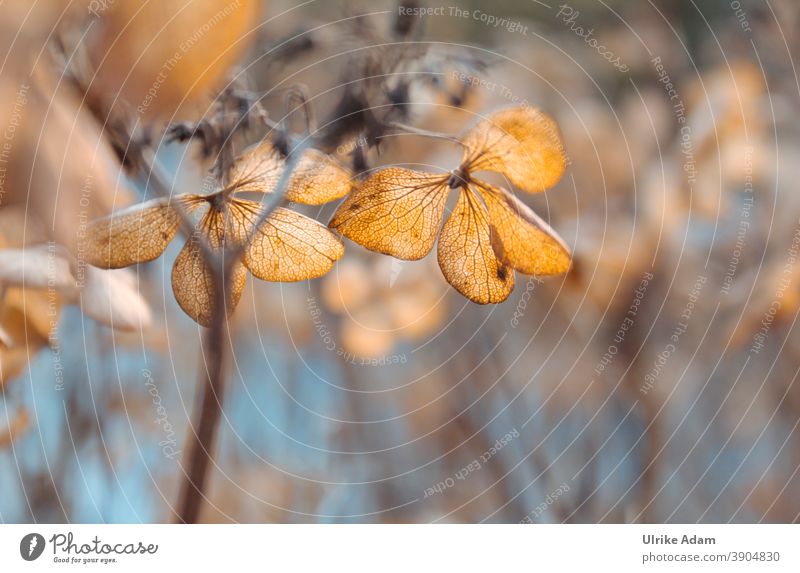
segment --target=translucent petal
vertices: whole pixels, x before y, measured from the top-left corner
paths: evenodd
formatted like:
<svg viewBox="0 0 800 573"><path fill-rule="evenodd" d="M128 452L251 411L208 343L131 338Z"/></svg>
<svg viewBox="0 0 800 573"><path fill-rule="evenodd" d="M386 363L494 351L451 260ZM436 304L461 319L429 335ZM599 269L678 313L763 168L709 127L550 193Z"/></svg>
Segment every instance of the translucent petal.
<svg viewBox="0 0 800 573"><path fill-rule="evenodd" d="M479 304L500 303L509 296L514 287L514 271L497 258L491 243L490 228L487 211L477 195L469 189L463 189L453 212L445 223L439 240L438 251L438 262L446 280L464 296Z"/></svg>
<svg viewBox="0 0 800 573"><path fill-rule="evenodd" d="M571 256L569 250L554 230L521 201L504 189L479 182L477 186L487 206L492 233L492 244L496 254L502 261L520 272L530 275L555 275L567 272L571 264Z"/></svg>
<svg viewBox="0 0 800 573"><path fill-rule="evenodd" d="M244 254L244 264L256 277L266 281L285 282L300 281L325 275L345 252L342 242L323 225L315 220L286 208L276 208L261 225L246 248ZM262 207L258 202L235 199L229 205L230 222L234 233L240 241L245 239L260 215Z"/></svg>
<svg viewBox="0 0 800 573"><path fill-rule="evenodd" d="M118 268L153 260L162 254L170 241L174 238L179 226L179 214L169 205L169 201L165 198L147 201L133 206L93 222L88 226L85 240L82 246L88 263L103 268Z"/></svg>
<svg viewBox="0 0 800 573"><path fill-rule="evenodd" d="M350 171L331 157L315 149L307 149L296 166L287 189L286 197L289 201L312 205L320 205L343 197L350 192L352 175ZM248 148L236 162L232 171L232 180L238 190L268 193L274 190L284 170L285 160L276 148L268 141Z"/></svg>
<svg viewBox="0 0 800 573"><path fill-rule="evenodd" d="M462 140L466 148L464 160L468 172L487 170L503 173L517 187L531 193L541 192L555 185L561 178L566 168L566 158L558 127L554 120L536 108L526 106L502 109L489 115L469 131Z"/></svg>
<svg viewBox="0 0 800 573"><path fill-rule="evenodd" d="M199 233L195 233L186 243L175 260L172 271L172 286L175 297L181 308L200 325L208 327L212 323L213 305L218 298L212 271L205 261L200 241L200 234L206 235L210 244L215 251L219 252L226 247L225 227L223 214L212 208L205 214L198 227ZM240 261L233 266L233 278L225 280L229 287L226 297L226 313L230 315L240 300L246 281L247 270Z"/></svg>
<svg viewBox="0 0 800 573"><path fill-rule="evenodd" d="M432 249L439 231L448 194L447 175L426 174L403 168L387 168L373 174L358 187L340 206L329 225L350 239L368 249L408 260L422 259Z"/></svg>

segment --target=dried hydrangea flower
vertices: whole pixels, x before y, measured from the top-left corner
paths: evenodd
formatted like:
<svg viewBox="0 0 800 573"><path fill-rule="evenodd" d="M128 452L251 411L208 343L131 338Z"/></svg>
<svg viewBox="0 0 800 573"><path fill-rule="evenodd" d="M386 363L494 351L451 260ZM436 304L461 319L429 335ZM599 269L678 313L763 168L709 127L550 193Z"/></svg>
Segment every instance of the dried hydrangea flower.
<svg viewBox="0 0 800 573"><path fill-rule="evenodd" d="M187 212L197 217L195 231L176 258L172 271L172 286L177 302L186 313L203 326L210 325L216 292L212 272L204 258L200 242L203 238L214 252L223 253L244 245L242 258L231 267L233 275L227 282L231 288L226 294L226 309L229 314L238 304L246 282L247 270L261 280L282 282L299 281L319 277L328 272L344 252L342 242L321 223L289 209L278 207L255 229L262 215L263 206L259 202L237 196L241 192L271 193L284 168L283 159L269 143L262 143L246 151L231 170L231 183L223 189L208 195L187 194L147 201L95 222L88 228L85 253L90 264L105 268L117 268L153 260L161 255L181 225L176 203L180 203ZM286 199L309 204L318 204L346 194L350 189L350 173L316 150L302 157L290 180Z"/></svg>
<svg viewBox="0 0 800 573"><path fill-rule="evenodd" d="M480 171L494 171L505 175L512 184L529 193L541 192L558 183L566 168L566 160L556 123L540 111L529 107L514 107L497 111L478 123L461 140L465 150L461 165L449 174L432 174L394 167L379 170L366 179L339 207L329 226L366 248L407 260L418 260L430 252L438 236L438 263L447 281L464 296L479 304L504 302L514 288L514 270L531 275L554 275L566 272L572 263L569 250L555 232L529 208L506 189L488 184L473 175ZM442 228L446 200L451 189L460 189L457 204Z"/></svg>

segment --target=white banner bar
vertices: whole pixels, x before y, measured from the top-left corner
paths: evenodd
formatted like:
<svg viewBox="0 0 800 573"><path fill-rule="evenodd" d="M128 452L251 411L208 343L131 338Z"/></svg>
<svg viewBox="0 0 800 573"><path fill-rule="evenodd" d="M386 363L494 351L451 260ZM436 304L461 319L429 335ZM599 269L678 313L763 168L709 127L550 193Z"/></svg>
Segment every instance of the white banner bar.
<svg viewBox="0 0 800 573"><path fill-rule="evenodd" d="M97 570L118 572L165 571L177 567L198 567L197 571L292 571L359 572L456 571L460 572L515 571L733 571L800 572L800 526L792 525L461 525L207 525L187 526L157 525L0 525L0 571L24 572Z"/></svg>

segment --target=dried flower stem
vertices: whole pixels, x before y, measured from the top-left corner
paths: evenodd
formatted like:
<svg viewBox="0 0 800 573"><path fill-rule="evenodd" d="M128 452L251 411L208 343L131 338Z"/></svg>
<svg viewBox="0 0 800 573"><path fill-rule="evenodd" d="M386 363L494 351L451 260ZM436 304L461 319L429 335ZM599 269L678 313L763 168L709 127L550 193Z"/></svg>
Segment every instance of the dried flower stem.
<svg viewBox="0 0 800 573"><path fill-rule="evenodd" d="M283 172L273 192L265 196L262 210L246 241L241 244L229 245L225 250L215 251L205 238L199 237L198 243L213 278L215 297L212 309L211 323L203 338L203 355L204 363L199 381L203 393L195 414L184 469L184 478L180 487L177 507L173 511L176 523L197 523L204 499L214 444L221 416L224 391L224 371L226 360L224 341L227 328L226 295L236 262L240 259L247 244L267 218L283 203L292 174L304 152L311 144L310 135L291 149ZM126 155L137 168L147 187L158 197L171 197L170 188L152 150L140 145L127 145ZM187 237L193 237L194 227L191 217L179 201L174 206L180 217L181 229ZM232 160L230 156L230 137L227 137L221 153L221 179L223 184ZM130 132L120 129L115 135L122 141L131 142ZM271 128L268 118L262 114L265 125Z"/></svg>
<svg viewBox="0 0 800 573"><path fill-rule="evenodd" d="M424 137L446 140L459 145L463 147L465 145L458 138L445 133L426 130L398 122L390 122L388 125L400 131Z"/></svg>
<svg viewBox="0 0 800 573"><path fill-rule="evenodd" d="M207 362L200 380L204 395L193 428L197 427L188 457L188 472L184 471L185 479L182 485L176 515L178 522L193 523L197 521L205 484L208 464L211 449L221 413L221 394L223 386L223 371L224 355L221 332L225 322L224 301L223 295L223 304L215 304L212 313L212 324L204 339L203 355ZM141 175L145 180L147 188L152 190L158 197L170 197L170 190L151 150L129 145L126 153L138 167ZM204 257L216 279L222 266L218 263L219 255L213 251L208 243L203 237L198 242ZM176 202L175 209L179 213L182 230L187 237L192 237L193 229L191 218L180 203ZM224 280L217 283L224 286Z"/></svg>
<svg viewBox="0 0 800 573"><path fill-rule="evenodd" d="M201 369L200 383L203 395L192 426L193 439L189 447L186 464L189 470L184 469L184 479L181 484L175 520L179 523L197 523L205 493L209 465L221 416L224 387L224 370L225 356L222 333L226 325L226 316L223 295L217 295L212 311L211 323L203 339L203 360L205 367ZM215 285L226 285L226 280L214 271ZM219 304L221 297L223 304Z"/></svg>
<svg viewBox="0 0 800 573"><path fill-rule="evenodd" d="M203 342L204 368L200 383L203 389L203 395L192 426L194 439L190 445L187 457L188 470L181 485L176 518L179 523L196 523L204 500L208 470L212 457L214 443L221 416L224 391L224 366L226 359L224 336L227 326L226 301L234 266L241 257L247 244L270 214L285 201L285 196L291 176L300 158L309 144L307 138L289 153L285 168L273 192L265 197L262 210L246 241L241 244L232 245L222 253L220 264L210 265L215 285L215 299L212 309L212 320Z"/></svg>

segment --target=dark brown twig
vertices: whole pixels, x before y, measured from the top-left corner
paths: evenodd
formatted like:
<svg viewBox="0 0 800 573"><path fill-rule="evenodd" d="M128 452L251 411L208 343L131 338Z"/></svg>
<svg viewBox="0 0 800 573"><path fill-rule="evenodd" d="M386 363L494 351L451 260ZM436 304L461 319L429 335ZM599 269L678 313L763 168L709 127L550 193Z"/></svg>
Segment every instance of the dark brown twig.
<svg viewBox="0 0 800 573"><path fill-rule="evenodd" d="M217 304L222 297L218 295L213 308L211 324L203 339L203 356L206 367L202 369L204 376L199 377L203 394L199 406L196 410L193 435L194 439L189 447L187 458L188 471L184 472L185 478L181 484L176 519L177 523L197 523L202 503L206 499L205 492L210 462L221 415L224 389L224 371L225 355L222 334L226 324L226 316L224 304ZM214 271L215 286L225 285L227 281Z"/></svg>

